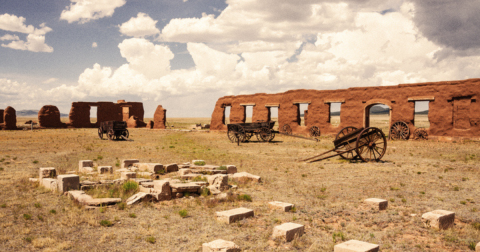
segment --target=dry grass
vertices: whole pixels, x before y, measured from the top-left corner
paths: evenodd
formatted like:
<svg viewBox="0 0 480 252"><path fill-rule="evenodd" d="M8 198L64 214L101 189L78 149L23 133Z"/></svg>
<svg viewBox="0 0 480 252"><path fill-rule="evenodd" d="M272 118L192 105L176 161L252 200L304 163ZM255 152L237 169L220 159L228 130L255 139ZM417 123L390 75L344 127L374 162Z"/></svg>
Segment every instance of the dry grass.
<svg viewBox="0 0 480 252"><path fill-rule="evenodd" d="M332 137L322 137L319 143L277 135L273 143L245 143L238 146L229 142L225 133L185 132L139 129L130 129L131 142L99 140L95 129L61 129L28 131L0 131L0 201L0 251L36 250L57 251L63 250L82 251L120 250L125 251L200 251L202 243L218 239L232 240L243 249L253 251L333 251L333 246L345 240L354 239L380 244L381 251L468 251L471 243L480 242L480 232L473 223L479 223L480 148L478 142L440 143L429 141L389 141L387 153L381 163L351 163L335 158L312 164L298 162L299 158L310 157L333 147ZM157 203L143 203L125 208L111 207L88 211L73 203L66 197L50 192L28 182L27 177L38 177L38 167L56 167L60 173L78 169L78 160L95 159L98 165L111 165L116 168L119 159L137 158L144 162L181 163L201 158L209 164L225 165L235 164L239 170L262 176L263 184L239 183L238 193L250 195L252 202L235 198L222 202L206 197L189 198ZM428 230L422 226L420 217L423 213L436 209L444 209L456 212L455 228L445 231ZM286 222L293 222L305 225L306 234L289 243L271 240L273 227ZM229 225L216 222L214 212L247 206L255 211L255 217ZM380 212L365 206L363 200L371 197L389 199L389 209ZM296 211L287 213L276 211L268 207L267 202L276 200L296 204ZM201 121L184 119L180 123L193 124ZM110 227L100 225L101 220L111 221ZM184 209L189 214L184 218L178 213ZM108 192L97 191L92 193L108 196ZM31 219L24 218L24 214L29 215Z"/></svg>

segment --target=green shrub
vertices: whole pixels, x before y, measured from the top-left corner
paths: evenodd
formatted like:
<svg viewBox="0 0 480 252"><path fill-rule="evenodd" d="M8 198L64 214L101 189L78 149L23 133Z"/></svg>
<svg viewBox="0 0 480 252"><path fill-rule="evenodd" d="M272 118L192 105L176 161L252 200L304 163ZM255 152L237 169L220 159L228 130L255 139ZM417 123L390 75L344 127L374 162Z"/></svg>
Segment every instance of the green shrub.
<svg viewBox="0 0 480 252"><path fill-rule="evenodd" d="M123 188L125 192L132 192L137 190L138 188L138 183L134 181L128 181L123 184Z"/></svg>
<svg viewBox="0 0 480 252"><path fill-rule="evenodd" d="M471 224L473 228L478 229L476 230L480 230L480 223L476 222L475 222Z"/></svg>
<svg viewBox="0 0 480 252"><path fill-rule="evenodd" d="M252 202L252 199L250 195L246 194L240 194L242 195L238 195L237 198L239 200L250 202Z"/></svg>
<svg viewBox="0 0 480 252"><path fill-rule="evenodd" d="M56 214L56 210L53 209L49 211L51 214Z"/></svg>
<svg viewBox="0 0 480 252"><path fill-rule="evenodd" d="M36 203L34 204L35 208L41 208L41 204L40 203Z"/></svg>
<svg viewBox="0 0 480 252"><path fill-rule="evenodd" d="M110 221L106 220L101 220L100 223L100 225L105 227L109 227L113 225Z"/></svg>
<svg viewBox="0 0 480 252"><path fill-rule="evenodd" d="M220 167L216 169L218 170L227 170L227 167L225 166L220 166Z"/></svg>
<svg viewBox="0 0 480 252"><path fill-rule="evenodd" d="M204 161L196 161L195 163L194 161L194 165L202 166L206 164L206 162Z"/></svg>
<svg viewBox="0 0 480 252"><path fill-rule="evenodd" d="M334 232L332 235L333 242L336 243L337 239L337 237L341 239L341 241L345 241L345 235L341 232Z"/></svg>
<svg viewBox="0 0 480 252"><path fill-rule="evenodd" d="M35 160L34 159L33 164L36 164L40 162L36 160Z"/></svg>
<svg viewBox="0 0 480 252"><path fill-rule="evenodd" d="M0 206L2 208L6 208L6 204L5 203L1 205Z"/></svg>
<svg viewBox="0 0 480 252"><path fill-rule="evenodd" d="M179 211L179 215L183 218L187 217L188 215L188 214L187 210L183 209Z"/></svg>
<svg viewBox="0 0 480 252"><path fill-rule="evenodd" d="M31 219L31 215L27 214L23 214L23 218L26 220L30 220Z"/></svg>
<svg viewBox="0 0 480 252"><path fill-rule="evenodd" d="M147 236L146 241L152 244L154 244L156 242L156 238L154 237L148 237Z"/></svg>
<svg viewBox="0 0 480 252"><path fill-rule="evenodd" d="M126 203L125 202L121 202L117 204L119 210L124 210L126 207Z"/></svg>
<svg viewBox="0 0 480 252"><path fill-rule="evenodd" d="M192 181L195 182L207 182L207 178L203 176L197 176L193 178Z"/></svg>
<svg viewBox="0 0 480 252"><path fill-rule="evenodd" d="M137 217L135 213L131 213L130 212L129 217L134 218L136 218Z"/></svg>
<svg viewBox="0 0 480 252"><path fill-rule="evenodd" d="M201 196L204 196L205 197L209 195L210 193L210 192L209 188L205 187L204 187L201 192Z"/></svg>

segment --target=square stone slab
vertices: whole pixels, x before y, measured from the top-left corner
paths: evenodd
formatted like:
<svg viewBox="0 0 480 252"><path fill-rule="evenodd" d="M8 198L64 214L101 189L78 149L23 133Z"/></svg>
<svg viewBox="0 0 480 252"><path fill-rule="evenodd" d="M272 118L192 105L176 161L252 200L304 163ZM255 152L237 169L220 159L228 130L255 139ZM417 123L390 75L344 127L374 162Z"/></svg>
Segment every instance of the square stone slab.
<svg viewBox="0 0 480 252"><path fill-rule="evenodd" d="M334 246L334 252L375 252L379 251L379 245L374 244L356 240L350 240L348 241Z"/></svg>
<svg viewBox="0 0 480 252"><path fill-rule="evenodd" d="M56 179L50 178L42 178L44 179L40 180L41 185L48 189L53 191L57 191L58 189L58 183Z"/></svg>
<svg viewBox="0 0 480 252"><path fill-rule="evenodd" d="M139 160L137 159L125 159L121 161L121 168L124 169L122 168L127 168L131 166L135 163L139 163Z"/></svg>
<svg viewBox="0 0 480 252"><path fill-rule="evenodd" d="M200 186L195 183L170 183L170 188L171 186L172 193L179 193L188 192L192 192L197 193L200 188L202 186Z"/></svg>
<svg viewBox="0 0 480 252"><path fill-rule="evenodd" d="M373 198L369 198L364 201L365 203L371 206L379 209L380 210L384 210L386 209L388 205L388 201L383 199Z"/></svg>
<svg viewBox="0 0 480 252"><path fill-rule="evenodd" d="M105 174L109 173L112 174L113 172L113 167L111 166L98 166L98 173L101 174Z"/></svg>
<svg viewBox="0 0 480 252"><path fill-rule="evenodd" d="M121 175L121 179L127 180L136 178L136 173L134 172L122 172Z"/></svg>
<svg viewBox="0 0 480 252"><path fill-rule="evenodd" d="M61 193L71 190L78 190L80 187L80 178L78 175L72 174L68 174L66 175L59 175L57 176L58 190Z"/></svg>
<svg viewBox="0 0 480 252"><path fill-rule="evenodd" d="M39 180L42 180L44 178L54 178L56 175L56 169L53 167L47 167L45 168L39 168Z"/></svg>
<svg viewBox="0 0 480 252"><path fill-rule="evenodd" d="M453 227L455 218L455 213L453 212L448 211L444 210L435 210L431 212L428 212L422 215L422 221L426 227L430 227L438 229L447 229Z"/></svg>
<svg viewBox="0 0 480 252"><path fill-rule="evenodd" d="M92 160L80 160L79 163L79 170L80 170L84 167L93 167L94 165Z"/></svg>
<svg viewBox="0 0 480 252"><path fill-rule="evenodd" d="M233 180L240 181L247 181L251 180L255 182L261 182L261 177L256 175L251 174L246 172L239 172L241 173L229 174L229 178L232 178Z"/></svg>
<svg viewBox="0 0 480 252"><path fill-rule="evenodd" d="M203 243L202 246L202 252L239 252L241 251L238 245L230 241L227 241L220 239L207 243Z"/></svg>
<svg viewBox="0 0 480 252"><path fill-rule="evenodd" d="M273 234L272 236L275 240L275 238L279 238L283 239L287 242L288 242L292 241L295 237L295 236L299 237L303 235L304 231L304 226L300 224L292 223L284 223L284 224L274 227Z"/></svg>
<svg viewBox="0 0 480 252"><path fill-rule="evenodd" d="M294 204L287 203L276 201L272 201L274 202L269 202L270 207L282 209L283 211L288 212L294 207Z"/></svg>
<svg viewBox="0 0 480 252"><path fill-rule="evenodd" d="M254 215L254 211L250 209L244 208L237 208L235 209L228 210L226 211L216 212L217 220L224 222L228 224L247 218L255 216Z"/></svg>

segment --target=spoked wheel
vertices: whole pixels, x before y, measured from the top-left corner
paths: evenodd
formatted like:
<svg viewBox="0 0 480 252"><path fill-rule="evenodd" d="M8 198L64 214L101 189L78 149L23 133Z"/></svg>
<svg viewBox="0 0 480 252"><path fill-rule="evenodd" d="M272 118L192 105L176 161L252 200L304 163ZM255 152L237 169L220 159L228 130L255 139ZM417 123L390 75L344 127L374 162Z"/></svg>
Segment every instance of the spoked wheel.
<svg viewBox="0 0 480 252"><path fill-rule="evenodd" d="M108 139L110 140L114 140L115 139L115 135L113 130L109 130L107 133Z"/></svg>
<svg viewBox="0 0 480 252"><path fill-rule="evenodd" d="M355 149L355 144L353 143L349 143L344 145L344 149L342 149L339 151L351 150L353 151L349 152L341 154L340 155L342 158L350 160L352 159L357 155L353 152L354 147ZM357 128L352 126L347 126L339 131L336 136L335 139L336 140L356 130L357 130Z"/></svg>
<svg viewBox="0 0 480 252"><path fill-rule="evenodd" d="M273 139L274 135L273 134L269 128L264 128L266 127L262 128L261 128L259 133L256 134L258 140L261 141L267 142L272 140ZM273 137L271 136L273 135Z"/></svg>
<svg viewBox="0 0 480 252"><path fill-rule="evenodd" d="M380 129L374 127L370 127L365 129L358 135L356 143L356 148L355 150L358 156L365 162L375 161L378 162L384 155L386 151L387 145L386 138L384 134Z"/></svg>
<svg viewBox="0 0 480 252"><path fill-rule="evenodd" d="M312 126L310 129L310 136L313 137L319 137L320 135L320 129L316 126Z"/></svg>
<svg viewBox="0 0 480 252"><path fill-rule="evenodd" d="M103 140L103 131L100 127L98 130L98 134L99 138Z"/></svg>
<svg viewBox="0 0 480 252"><path fill-rule="evenodd" d="M428 140L428 134L425 128L417 128L416 130L415 128L414 135L414 139L417 140Z"/></svg>
<svg viewBox="0 0 480 252"><path fill-rule="evenodd" d="M252 133L246 133L245 136L245 141L249 141L254 134Z"/></svg>
<svg viewBox="0 0 480 252"><path fill-rule="evenodd" d="M124 130L122 133L123 138L126 140L128 139L129 135L129 131L128 130Z"/></svg>
<svg viewBox="0 0 480 252"><path fill-rule="evenodd" d="M290 135L292 134L292 130L289 124L284 124L283 127L283 129L282 127L284 133Z"/></svg>
<svg viewBox="0 0 480 252"><path fill-rule="evenodd" d="M242 126L238 125L231 125L231 129L230 127L227 133L228 137L232 143L239 142L237 141L244 142L246 138L246 134L244 129Z"/></svg>
<svg viewBox="0 0 480 252"><path fill-rule="evenodd" d="M405 122L401 121L397 121L392 125L390 129L389 138L393 140L407 140L409 136L410 132L408 125Z"/></svg>

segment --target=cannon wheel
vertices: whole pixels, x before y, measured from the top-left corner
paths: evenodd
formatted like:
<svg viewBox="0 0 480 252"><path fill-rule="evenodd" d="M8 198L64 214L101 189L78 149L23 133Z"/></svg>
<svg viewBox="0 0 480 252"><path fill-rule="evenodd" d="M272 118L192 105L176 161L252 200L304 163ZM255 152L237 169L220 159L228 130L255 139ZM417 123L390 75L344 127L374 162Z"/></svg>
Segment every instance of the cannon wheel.
<svg viewBox="0 0 480 252"><path fill-rule="evenodd" d="M410 132L408 125L405 122L401 121L397 121L391 126L390 131L389 138L393 140L407 140L409 136Z"/></svg>
<svg viewBox="0 0 480 252"><path fill-rule="evenodd" d="M378 162L384 155L386 151L387 145L386 138L384 134L380 129L374 127L370 127L365 129L358 135L356 143L356 148L355 150L358 156L365 162L375 161Z"/></svg>
<svg viewBox="0 0 480 252"><path fill-rule="evenodd" d="M320 129L316 126L312 126L310 129L310 136L313 137L319 137L320 135Z"/></svg>
<svg viewBox="0 0 480 252"><path fill-rule="evenodd" d="M292 130L289 124L284 124L282 128L284 133L290 135L292 134Z"/></svg>
<svg viewBox="0 0 480 252"><path fill-rule="evenodd" d="M129 131L126 129L122 132L122 136L126 139L124 140L128 139L129 135Z"/></svg>
<svg viewBox="0 0 480 252"><path fill-rule="evenodd" d="M336 140L356 130L357 130L357 128L352 126L347 126L339 131L336 136L335 139ZM340 155L342 158L350 160L354 158L357 155L354 155L353 150L355 146L353 145L355 144L351 143L345 146L345 150L349 149L353 151L350 152L348 152Z"/></svg>
<svg viewBox="0 0 480 252"><path fill-rule="evenodd" d="M115 138L115 134L113 130L109 130L107 133L108 139L110 140L114 140Z"/></svg>
<svg viewBox="0 0 480 252"><path fill-rule="evenodd" d="M273 133L269 128L265 127L261 128L259 133L256 134L258 141L263 141L265 142L270 141L274 138L274 134Z"/></svg>
<svg viewBox="0 0 480 252"><path fill-rule="evenodd" d="M240 142L244 142L246 138L246 134L244 129L242 126L238 125L233 125L232 124L231 129L229 129L227 133L228 137L233 144L239 140Z"/></svg>
<svg viewBox="0 0 480 252"><path fill-rule="evenodd" d="M99 138L103 140L103 131L101 127L99 128L98 129L98 134Z"/></svg>
<svg viewBox="0 0 480 252"><path fill-rule="evenodd" d="M424 129L426 128L417 128L416 130L415 128L414 135L414 139L417 140L428 140L428 134L426 130Z"/></svg>

